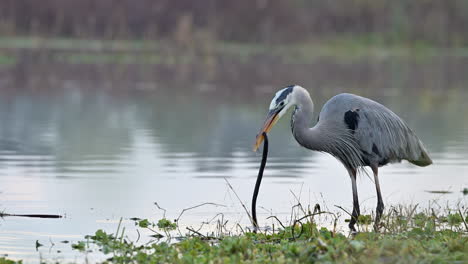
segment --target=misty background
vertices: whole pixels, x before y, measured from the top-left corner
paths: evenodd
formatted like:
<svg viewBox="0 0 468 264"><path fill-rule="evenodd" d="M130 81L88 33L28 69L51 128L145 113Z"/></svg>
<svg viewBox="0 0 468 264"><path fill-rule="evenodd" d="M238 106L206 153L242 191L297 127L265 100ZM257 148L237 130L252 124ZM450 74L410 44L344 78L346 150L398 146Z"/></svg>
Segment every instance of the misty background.
<svg viewBox="0 0 468 264"><path fill-rule="evenodd" d="M288 85L298 84L308 89L315 103L314 122L323 104L332 96L344 92L359 94L382 103L402 117L423 141L435 164L424 169L404 163L382 167L380 180L385 204L389 206L403 204L427 204L436 199L442 204L459 204L467 202L460 190L468 186L468 107L468 1L458 0L401 0L313 1L245 0L234 1L106 0L1 0L0 5L0 208L8 213L63 214L66 218L56 221L5 218L0 224L0 252L12 258L36 263L39 255L46 259L76 260L76 252L72 252L69 245L56 243L57 254L44 247L36 251L35 242L48 243L49 239L77 241L101 228L114 233L119 220L133 217L161 219L161 211L155 208L154 201L167 209L168 218L174 218L185 208L208 201L226 205L222 208L201 208L188 214L181 225L196 225L221 213L234 224L249 225L245 213L226 185L227 178L244 202L249 204L261 157L250 149L276 91ZM270 133L270 153L259 198L260 222L272 214L284 219L290 216L291 206L297 202L291 193L295 193L306 205L318 203L327 210L334 210L335 203L351 211L351 185L344 166L328 155L300 148L291 135L288 113ZM363 212L369 213L375 206L375 186L364 175L357 180ZM426 191L446 191L443 195Z"/></svg>

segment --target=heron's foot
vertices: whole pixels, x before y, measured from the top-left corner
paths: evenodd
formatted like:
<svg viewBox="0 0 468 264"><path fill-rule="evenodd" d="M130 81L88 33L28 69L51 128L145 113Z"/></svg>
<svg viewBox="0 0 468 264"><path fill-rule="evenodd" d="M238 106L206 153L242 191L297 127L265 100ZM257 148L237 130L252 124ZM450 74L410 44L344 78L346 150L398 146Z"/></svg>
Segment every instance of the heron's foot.
<svg viewBox="0 0 468 264"><path fill-rule="evenodd" d="M375 232L379 232L380 226L381 228L380 220L383 213L384 207L384 206L383 202L379 201L377 207L376 212L376 216L374 224L374 230Z"/></svg>
<svg viewBox="0 0 468 264"><path fill-rule="evenodd" d="M358 232L354 226L350 227L352 226L349 226L350 229L349 236L353 238L358 234Z"/></svg>
<svg viewBox="0 0 468 264"><path fill-rule="evenodd" d="M357 231L355 227L355 222L351 221L349 225L348 226L350 230L351 233L357 233Z"/></svg>
<svg viewBox="0 0 468 264"><path fill-rule="evenodd" d="M353 210L353 215L352 213L351 217L348 227L349 227L351 232L355 232L355 233L357 232L355 226L355 225L358 221L359 215L360 215L359 210L355 210L357 209Z"/></svg>
<svg viewBox="0 0 468 264"><path fill-rule="evenodd" d="M374 228L374 232L378 233L379 232L380 232L381 225L379 221L375 221L373 227Z"/></svg>

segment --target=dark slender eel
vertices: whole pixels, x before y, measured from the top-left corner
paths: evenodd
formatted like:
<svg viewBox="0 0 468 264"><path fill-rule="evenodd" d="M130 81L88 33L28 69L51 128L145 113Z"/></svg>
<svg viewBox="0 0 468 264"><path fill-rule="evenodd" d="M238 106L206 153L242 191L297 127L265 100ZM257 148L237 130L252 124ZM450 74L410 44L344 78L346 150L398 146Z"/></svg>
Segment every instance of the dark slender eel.
<svg viewBox="0 0 468 264"><path fill-rule="evenodd" d="M263 152L262 159L256 182L252 200L252 216L253 224L256 231L259 228L256 213L256 203L262 178L263 176L263 172L266 164L268 152L268 138L266 132L263 132L264 142Z"/></svg>

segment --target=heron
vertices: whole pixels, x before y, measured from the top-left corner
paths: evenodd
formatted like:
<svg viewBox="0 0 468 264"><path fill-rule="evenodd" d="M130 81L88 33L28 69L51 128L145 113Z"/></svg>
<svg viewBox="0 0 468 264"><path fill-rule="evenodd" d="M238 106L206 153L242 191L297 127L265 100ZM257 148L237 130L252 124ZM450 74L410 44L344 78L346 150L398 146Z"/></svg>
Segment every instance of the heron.
<svg viewBox="0 0 468 264"><path fill-rule="evenodd" d="M356 232L355 225L360 214L356 178L357 172L366 167L370 167L372 171L377 195L377 204L374 225L374 229L378 230L378 225L384 209L384 205L380 188L378 172L379 167L392 163L396 163L405 160L415 165L423 167L432 164L432 160L422 142L403 120L399 116L383 105L370 99L349 93L342 93L334 96L325 103L319 114L317 123L311 128L314 105L309 92L304 88L298 85L290 85L277 92L271 102L267 116L254 145L254 152L258 149L264 138L263 133L268 133L289 108L294 107L291 118L291 128L293 136L301 146L314 151L324 152L330 154L343 164L351 178L353 205L349 227L352 232Z"/></svg>

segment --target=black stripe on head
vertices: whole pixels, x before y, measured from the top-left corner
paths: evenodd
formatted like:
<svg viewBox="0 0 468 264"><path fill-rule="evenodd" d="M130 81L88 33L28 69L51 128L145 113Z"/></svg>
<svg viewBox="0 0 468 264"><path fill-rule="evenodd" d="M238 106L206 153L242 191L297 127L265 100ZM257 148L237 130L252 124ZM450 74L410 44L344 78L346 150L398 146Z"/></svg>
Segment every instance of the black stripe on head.
<svg viewBox="0 0 468 264"><path fill-rule="evenodd" d="M282 101L291 93L292 93L294 85L289 85L291 86L286 87L282 93L280 94L276 100L276 104L278 104Z"/></svg>
<svg viewBox="0 0 468 264"><path fill-rule="evenodd" d="M347 126L352 132L354 135L356 129L358 128L359 119L359 115L357 112L350 110L346 112L344 116L344 121Z"/></svg>

